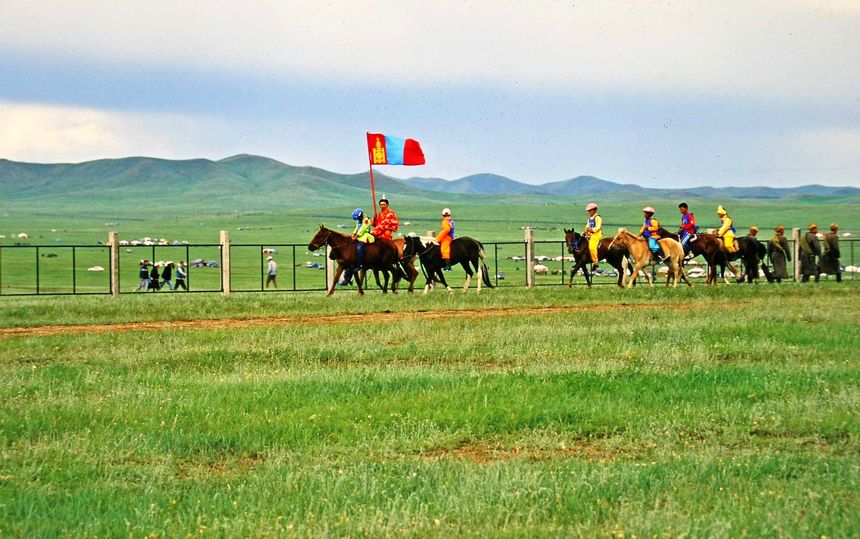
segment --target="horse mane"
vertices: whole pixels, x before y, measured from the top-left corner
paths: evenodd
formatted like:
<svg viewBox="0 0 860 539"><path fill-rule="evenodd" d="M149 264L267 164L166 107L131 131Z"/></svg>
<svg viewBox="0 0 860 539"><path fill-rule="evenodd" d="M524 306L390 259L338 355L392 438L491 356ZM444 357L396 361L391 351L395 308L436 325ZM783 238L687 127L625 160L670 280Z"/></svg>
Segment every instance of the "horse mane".
<svg viewBox="0 0 860 539"><path fill-rule="evenodd" d="M330 229L326 227L323 225L321 225L322 228L328 232L331 233L338 235L345 238L351 238L351 235L340 232L336 230Z"/></svg>

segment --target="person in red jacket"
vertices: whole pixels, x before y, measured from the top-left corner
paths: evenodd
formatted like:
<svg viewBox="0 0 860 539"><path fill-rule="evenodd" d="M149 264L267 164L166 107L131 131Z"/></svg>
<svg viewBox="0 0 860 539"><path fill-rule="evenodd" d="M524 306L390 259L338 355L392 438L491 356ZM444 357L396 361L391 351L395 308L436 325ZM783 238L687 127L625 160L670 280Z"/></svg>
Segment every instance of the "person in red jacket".
<svg viewBox="0 0 860 539"><path fill-rule="evenodd" d="M372 224L373 228L371 234L375 237L393 240L393 233L397 231L399 227L399 221L394 211L389 206L389 202L387 198L383 197L379 201L380 212L373 217Z"/></svg>

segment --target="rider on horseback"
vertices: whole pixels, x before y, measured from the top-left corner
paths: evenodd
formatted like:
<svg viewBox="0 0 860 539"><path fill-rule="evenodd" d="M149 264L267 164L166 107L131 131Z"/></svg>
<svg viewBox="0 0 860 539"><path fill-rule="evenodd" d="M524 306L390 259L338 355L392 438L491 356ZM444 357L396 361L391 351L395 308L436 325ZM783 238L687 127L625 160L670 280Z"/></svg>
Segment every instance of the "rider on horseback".
<svg viewBox="0 0 860 539"><path fill-rule="evenodd" d="M353 274L361 269L364 263L366 248L368 243L373 243L375 240L374 236L370 233L372 225L370 219L364 214L363 210L357 208L354 211L352 217L356 222L351 238L356 241L356 261L355 265L347 270L347 274L344 279L346 283L349 283Z"/></svg>
<svg viewBox="0 0 860 539"><path fill-rule="evenodd" d="M649 206L642 209L645 219L644 223L640 231L640 235L648 240L648 246L655 260L659 263L662 259L661 254L661 249L658 241L660 238L658 231L659 231L660 225L657 219L653 217L655 209Z"/></svg>
<svg viewBox="0 0 860 539"><path fill-rule="evenodd" d="M597 212L598 207L596 203L589 203L586 207L589 217L584 232L584 236L588 239L588 243L592 264L592 271L598 267L598 248L602 235L602 218Z"/></svg>
<svg viewBox="0 0 860 539"><path fill-rule="evenodd" d="M681 223L679 232L680 242L684 249L685 255L689 253L690 249L689 241L698 230L695 219L694 214L689 211L687 203L681 202L678 207L681 214Z"/></svg>
<svg viewBox="0 0 860 539"><path fill-rule="evenodd" d="M451 215L451 210L445 207L442 211L441 231L437 234L436 239L440 246L441 256L445 264L444 269L449 272L451 268L451 243L454 238L454 233L455 223Z"/></svg>
<svg viewBox="0 0 860 539"><path fill-rule="evenodd" d="M719 237L723 238L726 251L729 253L734 253L738 251L735 240L735 229L731 218L727 214L726 210L720 205L719 205L716 211L722 221L722 225L718 230L716 234Z"/></svg>
<svg viewBox="0 0 860 539"><path fill-rule="evenodd" d="M389 201L384 195L379 201L380 212L372 219L373 228L371 234L375 237L393 240L393 233L397 231L399 227L399 221L394 211L389 206Z"/></svg>

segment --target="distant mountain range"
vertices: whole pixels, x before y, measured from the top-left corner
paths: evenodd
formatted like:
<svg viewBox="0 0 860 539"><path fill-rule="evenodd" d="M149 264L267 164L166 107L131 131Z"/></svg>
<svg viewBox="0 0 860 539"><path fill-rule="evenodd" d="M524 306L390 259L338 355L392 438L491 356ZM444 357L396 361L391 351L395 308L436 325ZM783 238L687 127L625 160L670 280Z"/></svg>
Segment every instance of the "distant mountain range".
<svg viewBox="0 0 860 539"><path fill-rule="evenodd" d="M75 164L31 164L0 159L0 198L12 202L80 204L90 207L129 207L137 204L157 202L159 209L188 208L190 203L202 210L267 209L345 205L366 201L368 194L368 173L340 174L313 167L291 166L269 158L251 155L238 155L217 161L203 159L171 160L143 157L99 160ZM670 189L651 189L632 184L620 184L589 176L580 176L567 180L533 185L492 174L477 174L454 180L427 178L396 179L375 172L377 193L396 195L400 201L433 201L443 203L468 200L477 202L475 194L493 201L519 199L539 202L550 197L585 197L626 194L654 197L766 198L771 199L800 196L860 196L859 188L813 185L791 188L751 187L705 187Z"/></svg>

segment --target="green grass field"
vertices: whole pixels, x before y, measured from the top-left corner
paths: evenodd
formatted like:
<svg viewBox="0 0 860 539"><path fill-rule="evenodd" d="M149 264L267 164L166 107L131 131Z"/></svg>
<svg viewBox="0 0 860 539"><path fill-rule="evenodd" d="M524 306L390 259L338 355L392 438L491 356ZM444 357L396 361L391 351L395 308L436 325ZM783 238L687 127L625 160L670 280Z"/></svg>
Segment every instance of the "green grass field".
<svg viewBox="0 0 860 539"><path fill-rule="evenodd" d="M193 244L217 244L220 230L229 230L232 244L233 289L260 290L265 262L260 246L279 248L280 288L320 289L325 286L324 271L305 267L306 262L324 264L325 259L307 251L306 246L321 223L333 228L340 224L351 228L351 206L322 209L298 209L281 212L229 212L213 215L200 214L192 209L181 215L142 212L139 205L118 205L112 214L74 208L35 207L17 203L0 213L0 231L7 237L0 242L0 294L36 293L36 260L39 260L39 293L104 292L109 290L108 272L88 272L91 266L109 267L107 249L96 244L107 240L108 230L117 230L120 239L132 240L148 237L187 241ZM520 242L488 247L490 271L504 273L500 286L522 286L525 282L525 265L509 257L525 256L522 227L536 227L535 240L539 242L535 253L553 258L563 255L564 229L572 226L581 231L585 218L579 201L504 204L490 198L486 204L476 203L476 196L469 202L454 207L458 234L471 236L486 242ZM833 221L839 222L842 231L860 234L860 207L856 200L808 199L723 201L731 210L740 234L753 224L763 227L759 237L767 242L776 223L803 228L812 220L824 226ZM121 292L129 292L137 287L138 260L221 260L217 246L182 246L130 247L121 248ZM601 205L608 234L620 227L639 228L641 216L639 210L646 201L662 210L659 218L669 229L677 228L678 216L674 203L622 199ZM396 208L402 222L401 232L422 234L439 226L438 207L411 202ZM189 281L193 291L220 290L220 272L214 268L190 268ZM689 200L703 228L717 225L713 199ZM846 241L842 251L843 265L860 265L860 246ZM560 284L564 277L551 274L537 277L538 284ZM550 271L570 270L570 263L547 262ZM464 282L461 270L451 273L452 284L458 286ZM34 248L13 248L15 244L43 246L38 254ZM23 241L12 237L20 231L31 235ZM93 246L76 249L74 260L69 245ZM283 244L299 244L295 248Z"/></svg>
<svg viewBox="0 0 860 539"><path fill-rule="evenodd" d="M613 287L502 289L476 295L434 293L425 297L340 294L328 299L320 293L95 297L2 298L0 306L0 536L342 536L855 537L860 535L860 372L858 368L860 285L772 285L619 290Z"/></svg>

